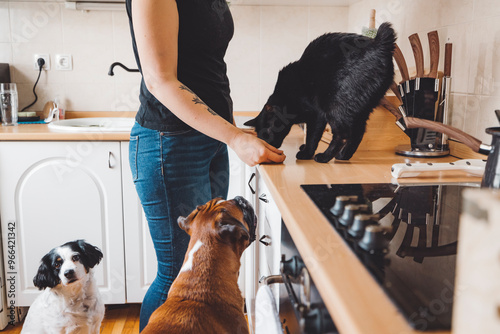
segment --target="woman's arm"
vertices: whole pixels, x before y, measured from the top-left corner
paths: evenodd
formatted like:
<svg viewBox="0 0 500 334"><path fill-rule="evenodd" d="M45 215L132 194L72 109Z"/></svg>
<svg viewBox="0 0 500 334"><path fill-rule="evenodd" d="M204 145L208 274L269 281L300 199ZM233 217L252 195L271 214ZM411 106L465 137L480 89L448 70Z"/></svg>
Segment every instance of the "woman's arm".
<svg viewBox="0 0 500 334"><path fill-rule="evenodd" d="M251 166L261 163L272 162L282 162L285 158L283 152L250 134L245 133L218 115L212 110L193 92L178 80L177 75L178 36L179 20L176 0L133 0L132 5L132 17L136 42L141 63L144 81L149 91L181 120L195 129L213 138L223 142L233 149L244 162Z"/></svg>

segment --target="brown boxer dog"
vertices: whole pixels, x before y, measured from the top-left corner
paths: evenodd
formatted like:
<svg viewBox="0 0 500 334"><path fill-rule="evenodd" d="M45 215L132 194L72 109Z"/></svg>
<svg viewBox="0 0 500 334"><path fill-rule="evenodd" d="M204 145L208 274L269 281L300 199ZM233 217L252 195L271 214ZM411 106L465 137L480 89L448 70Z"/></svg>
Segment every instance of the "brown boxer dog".
<svg viewBox="0 0 500 334"><path fill-rule="evenodd" d="M197 207L187 218L179 217L178 222L179 226L190 235L190 241L183 265L169 292L167 300L151 316L148 324L142 333L147 334L169 333L174 334L226 333L231 334L248 333L248 327L243 311L244 302L237 283L240 266L240 259L243 252L255 239L256 218L253 208L243 197L237 197L232 200L225 201L219 198L212 200L204 205Z"/></svg>

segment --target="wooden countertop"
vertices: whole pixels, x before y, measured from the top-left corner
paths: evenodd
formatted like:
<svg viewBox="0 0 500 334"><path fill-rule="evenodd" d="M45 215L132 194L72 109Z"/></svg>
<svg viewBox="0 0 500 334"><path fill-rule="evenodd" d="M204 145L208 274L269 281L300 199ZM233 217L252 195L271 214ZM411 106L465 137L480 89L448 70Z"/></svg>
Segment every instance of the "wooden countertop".
<svg viewBox="0 0 500 334"><path fill-rule="evenodd" d="M20 123L16 126L0 126L0 141L128 141L130 137L130 132L125 132L68 132L49 129L48 124L24 124ZM70 112L66 113L67 119L73 118L90 117L134 117L136 112Z"/></svg>
<svg viewBox="0 0 500 334"><path fill-rule="evenodd" d="M282 217L320 292L326 305L341 333L384 334L421 333L412 329L407 322L377 283L307 195L300 187L301 184L383 183L391 182L390 168L393 164L405 162L407 158L394 154L394 147L407 141L404 135L400 137L401 130L392 130L393 122L384 122L381 126L377 126L377 116L372 116L365 139L359 149L350 161L342 162L333 160L327 164L320 164L313 161L300 161L295 159L295 155L303 141L303 133L298 127L294 128L281 147L287 156L285 163L278 165L260 165L259 170L280 210ZM400 179L400 183L433 182L455 182L460 181L479 182L480 178L467 176L463 172L452 176ZM445 162L458 160L450 156L437 159L408 159L413 162ZM384 133L393 132L396 140L381 143L376 131ZM321 142L318 152L322 152L327 146Z"/></svg>
<svg viewBox="0 0 500 334"><path fill-rule="evenodd" d="M4 126L0 125L0 141L129 141L130 137L130 132L107 132L103 131L95 132L69 132L50 129L47 124L20 124L16 126ZM71 111L66 113L67 119L75 118L98 117L135 117L136 112L73 112ZM257 115L257 112L235 112L234 117L253 117Z"/></svg>

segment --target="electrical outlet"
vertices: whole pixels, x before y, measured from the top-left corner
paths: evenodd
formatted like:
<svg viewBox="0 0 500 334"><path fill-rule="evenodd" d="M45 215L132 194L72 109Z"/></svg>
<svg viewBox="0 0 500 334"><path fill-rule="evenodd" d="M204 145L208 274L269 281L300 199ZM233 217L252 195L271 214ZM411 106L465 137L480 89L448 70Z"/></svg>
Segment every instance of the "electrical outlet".
<svg viewBox="0 0 500 334"><path fill-rule="evenodd" d="M72 69L72 56L69 54L56 54L55 57L55 62L56 70L62 70L71 71Z"/></svg>
<svg viewBox="0 0 500 334"><path fill-rule="evenodd" d="M34 69L38 71L39 70L39 66L37 61L39 58L43 58L45 62L42 69L45 70L50 70L50 55L48 54L34 54L33 58L34 62Z"/></svg>

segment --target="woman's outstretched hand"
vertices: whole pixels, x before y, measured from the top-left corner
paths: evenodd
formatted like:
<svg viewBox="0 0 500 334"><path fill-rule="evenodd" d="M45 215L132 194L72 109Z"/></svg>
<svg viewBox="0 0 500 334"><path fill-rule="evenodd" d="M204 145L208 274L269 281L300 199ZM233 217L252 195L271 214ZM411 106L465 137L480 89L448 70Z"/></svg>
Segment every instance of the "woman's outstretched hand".
<svg viewBox="0 0 500 334"><path fill-rule="evenodd" d="M262 140L257 138L255 134L249 131L242 131L233 138L229 145L243 162L250 166L254 166L263 163L282 163L286 157L283 151L276 148Z"/></svg>

